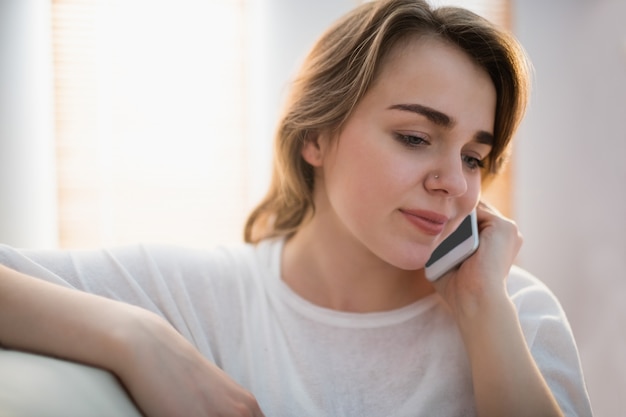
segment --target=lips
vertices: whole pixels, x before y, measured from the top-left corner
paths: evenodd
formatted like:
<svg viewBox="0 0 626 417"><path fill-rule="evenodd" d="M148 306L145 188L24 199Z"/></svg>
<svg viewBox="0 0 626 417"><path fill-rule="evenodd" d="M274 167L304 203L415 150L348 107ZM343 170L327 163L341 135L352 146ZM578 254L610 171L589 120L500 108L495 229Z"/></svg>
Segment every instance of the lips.
<svg viewBox="0 0 626 417"><path fill-rule="evenodd" d="M406 219L424 233L434 236L438 235L442 233L449 218L441 214L429 211L417 210L401 210L399 211L404 215Z"/></svg>

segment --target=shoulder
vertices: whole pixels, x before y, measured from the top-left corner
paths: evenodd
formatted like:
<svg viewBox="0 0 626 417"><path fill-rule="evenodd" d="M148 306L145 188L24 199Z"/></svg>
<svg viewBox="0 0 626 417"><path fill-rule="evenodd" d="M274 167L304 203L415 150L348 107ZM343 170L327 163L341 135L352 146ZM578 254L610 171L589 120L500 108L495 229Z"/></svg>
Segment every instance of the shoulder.
<svg viewBox="0 0 626 417"><path fill-rule="evenodd" d="M551 290L537 277L528 271L518 266L513 266L510 271L507 281L507 289L510 297L519 311L542 313L542 312L563 315L563 311L557 298Z"/></svg>
<svg viewBox="0 0 626 417"><path fill-rule="evenodd" d="M518 267L512 267L507 282L507 287L509 295L517 310L520 324L523 330L524 336L536 363L566 415L586 416L591 415L591 411L578 352L574 336L566 315L557 298L547 286L530 272Z"/></svg>
<svg viewBox="0 0 626 417"><path fill-rule="evenodd" d="M566 345L575 346L572 331L565 312L556 296L547 286L531 273L519 267L513 267L507 281L509 295L517 310L519 319L521 325L529 347L538 349L542 344L553 345Z"/></svg>
<svg viewBox="0 0 626 417"><path fill-rule="evenodd" d="M525 289L548 290L545 284L540 279L530 272L519 266L513 265L510 270L507 280L507 287L510 293L516 293Z"/></svg>
<svg viewBox="0 0 626 417"><path fill-rule="evenodd" d="M577 349L572 331L566 315L557 298L548 287L532 274L518 267L514 267L511 271L507 283L510 297L517 310L519 319L527 344L538 362L548 359L551 367L560 362L567 363L564 368L578 366L578 357ZM540 367L546 363L539 363Z"/></svg>
<svg viewBox="0 0 626 417"><path fill-rule="evenodd" d="M268 241L263 241L257 244L243 243L217 246L212 248L193 248L163 245L142 245L133 249L141 253L133 255L144 258L145 262L153 264L165 269L186 275L199 273L219 276L221 275L236 276L259 272L270 265L276 249L276 242Z"/></svg>
<svg viewBox="0 0 626 417"><path fill-rule="evenodd" d="M218 270L223 269L233 269L254 261L255 248L250 244L236 244L217 246L210 248L195 248L182 246L151 244L145 244L134 246L130 252L128 248L118 248L113 250L116 255L127 256L153 263L161 267L174 268L180 268L187 271L194 270L214 269Z"/></svg>
<svg viewBox="0 0 626 417"><path fill-rule="evenodd" d="M185 292L193 299L207 301L206 297L235 301L237 299L243 302L251 297L255 297L266 292L268 283L273 277L272 272L276 257L280 255L280 242L263 241L257 244L242 243L218 246L210 248L192 248L158 245L148 245L134 248L134 258L141 257L142 268L153 270L151 281L161 282L173 292Z"/></svg>

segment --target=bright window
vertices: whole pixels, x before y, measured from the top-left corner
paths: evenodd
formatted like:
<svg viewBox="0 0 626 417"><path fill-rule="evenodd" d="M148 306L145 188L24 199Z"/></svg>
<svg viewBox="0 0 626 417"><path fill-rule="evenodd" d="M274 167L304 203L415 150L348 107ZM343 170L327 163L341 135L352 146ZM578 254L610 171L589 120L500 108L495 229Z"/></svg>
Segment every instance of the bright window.
<svg viewBox="0 0 626 417"><path fill-rule="evenodd" d="M170 242L204 246L239 240L245 216L252 204L247 186L246 107L246 17L242 0L198 1L112 0L53 0L53 28L55 71L56 127L59 185L60 247L96 246L141 241Z"/></svg>

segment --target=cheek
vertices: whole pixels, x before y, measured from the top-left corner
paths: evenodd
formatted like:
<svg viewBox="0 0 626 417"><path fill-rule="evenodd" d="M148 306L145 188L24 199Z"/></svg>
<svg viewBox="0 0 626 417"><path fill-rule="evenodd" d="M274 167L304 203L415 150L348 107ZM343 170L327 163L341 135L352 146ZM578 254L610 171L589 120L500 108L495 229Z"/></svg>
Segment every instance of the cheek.
<svg viewBox="0 0 626 417"><path fill-rule="evenodd" d="M346 140L337 150L334 162L326 172L329 197L336 209L355 217L359 222L371 221L375 213L379 215L392 211L398 207L415 184L415 179L417 175L415 161L404 161L396 155L389 152L387 148L375 142ZM347 208L350 212L346 213Z"/></svg>
<svg viewBox="0 0 626 417"><path fill-rule="evenodd" d="M334 162L325 172L328 192L333 205L349 206L359 208L360 211L367 210L378 191L379 183L383 180L379 171L381 167L379 161L373 161L371 155L359 148L354 149L353 147L344 146L339 149Z"/></svg>
<svg viewBox="0 0 626 417"><path fill-rule="evenodd" d="M478 176L474 179L470 180L468 183L468 189L466 199L470 210L474 208L478 203L481 198L482 192L482 185L480 175L476 175Z"/></svg>
<svg viewBox="0 0 626 417"><path fill-rule="evenodd" d="M457 199L457 211L458 215L455 223L460 224L463 219L475 208L479 201L481 197L481 185L479 176L476 178L472 178L468 179L468 187L467 191L464 195ZM451 232L455 229L453 229L448 232Z"/></svg>

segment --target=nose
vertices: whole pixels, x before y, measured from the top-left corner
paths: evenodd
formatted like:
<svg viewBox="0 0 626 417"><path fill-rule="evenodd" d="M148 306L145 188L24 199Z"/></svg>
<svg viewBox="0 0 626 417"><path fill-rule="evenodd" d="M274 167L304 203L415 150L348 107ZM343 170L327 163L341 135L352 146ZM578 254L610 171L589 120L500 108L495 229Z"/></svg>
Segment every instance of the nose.
<svg viewBox="0 0 626 417"><path fill-rule="evenodd" d="M468 189L468 185L463 166L463 162L457 155L456 157L438 161L433 167L425 181L426 188L431 192L443 192L450 196L458 196L464 194Z"/></svg>

